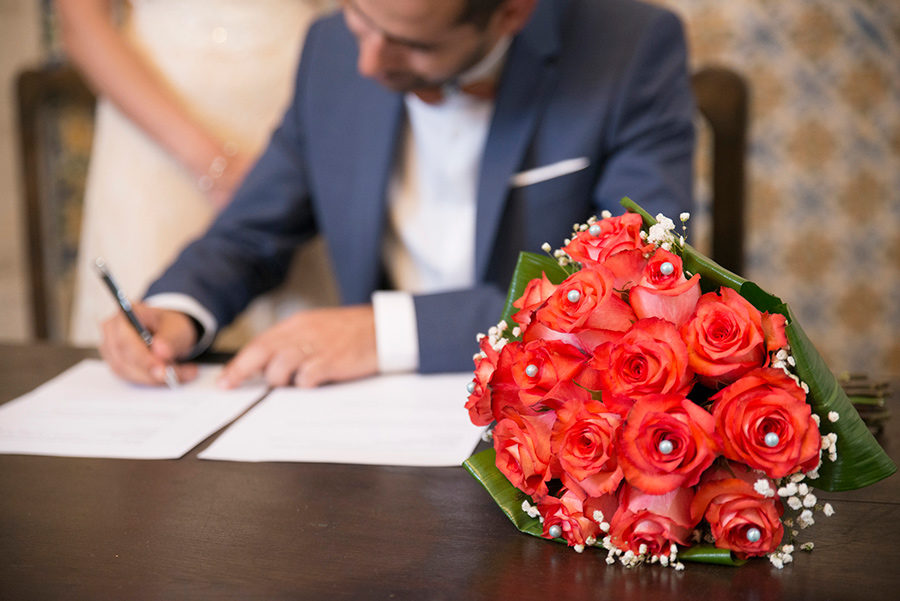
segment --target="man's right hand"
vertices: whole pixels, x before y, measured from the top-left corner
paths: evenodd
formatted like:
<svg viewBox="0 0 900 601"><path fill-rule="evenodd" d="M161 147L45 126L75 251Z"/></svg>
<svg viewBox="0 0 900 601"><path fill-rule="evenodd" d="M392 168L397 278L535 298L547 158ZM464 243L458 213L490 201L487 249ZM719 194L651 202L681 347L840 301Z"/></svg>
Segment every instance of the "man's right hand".
<svg viewBox="0 0 900 601"><path fill-rule="evenodd" d="M153 342L149 349L121 311L101 324L103 337L99 350L101 355L115 373L122 378L135 383L151 385L161 385L165 383L165 371L167 366L174 365L179 383L193 380L197 374L197 366L192 364L175 365L175 360L188 354L195 345L197 333L189 317L182 312L152 307L136 302L133 307L138 318L153 336Z"/></svg>

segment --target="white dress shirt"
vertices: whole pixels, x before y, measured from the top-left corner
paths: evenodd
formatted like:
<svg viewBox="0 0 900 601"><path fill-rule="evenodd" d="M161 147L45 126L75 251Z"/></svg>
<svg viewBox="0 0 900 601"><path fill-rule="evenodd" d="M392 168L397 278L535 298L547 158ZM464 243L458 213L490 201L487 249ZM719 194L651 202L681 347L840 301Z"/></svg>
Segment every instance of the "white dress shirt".
<svg viewBox="0 0 900 601"><path fill-rule="evenodd" d="M428 104L412 93L405 95L407 119L401 147L388 190L388 217L382 251L386 269L397 291L377 291L373 296L379 368L381 372L413 371L418 367L418 344L416 320L412 295L434 293L470 287L474 284L475 256L476 200L479 170L494 106L493 100L478 98L447 85L442 103ZM507 38L498 43L484 59L458 78L460 85L484 79L496 79L511 41Z"/></svg>

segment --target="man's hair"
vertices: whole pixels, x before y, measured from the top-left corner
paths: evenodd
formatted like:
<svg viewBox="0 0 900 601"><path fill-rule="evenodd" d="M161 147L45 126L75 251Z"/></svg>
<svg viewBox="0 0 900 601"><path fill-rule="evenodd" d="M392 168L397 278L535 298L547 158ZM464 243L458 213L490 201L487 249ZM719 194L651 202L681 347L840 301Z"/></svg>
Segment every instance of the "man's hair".
<svg viewBox="0 0 900 601"><path fill-rule="evenodd" d="M494 13L506 0L465 0L463 10L457 22L463 24L469 23L474 25L479 28L484 28Z"/></svg>

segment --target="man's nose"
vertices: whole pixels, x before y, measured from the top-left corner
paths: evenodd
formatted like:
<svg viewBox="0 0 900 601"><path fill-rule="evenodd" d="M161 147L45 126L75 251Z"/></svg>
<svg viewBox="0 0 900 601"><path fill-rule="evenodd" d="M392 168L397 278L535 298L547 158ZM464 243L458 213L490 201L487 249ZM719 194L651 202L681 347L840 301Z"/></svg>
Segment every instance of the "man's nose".
<svg viewBox="0 0 900 601"><path fill-rule="evenodd" d="M377 32L370 32L359 40L358 70L361 75L367 77L376 77L385 72L390 63L392 50L389 43L381 33Z"/></svg>

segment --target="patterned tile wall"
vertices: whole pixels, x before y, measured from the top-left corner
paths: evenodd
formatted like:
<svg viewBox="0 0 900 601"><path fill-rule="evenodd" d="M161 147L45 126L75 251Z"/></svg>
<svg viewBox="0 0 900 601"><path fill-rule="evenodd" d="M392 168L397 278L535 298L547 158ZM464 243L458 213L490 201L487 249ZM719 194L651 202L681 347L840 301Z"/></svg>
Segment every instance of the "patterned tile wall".
<svg viewBox="0 0 900 601"><path fill-rule="evenodd" d="M721 64L740 71L748 80L752 91L749 141L746 276L790 303L808 334L834 370L884 375L900 375L900 106L900 2L894 0L656 0L681 14L687 28L693 66Z"/></svg>

